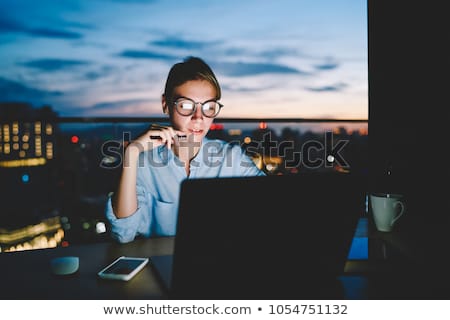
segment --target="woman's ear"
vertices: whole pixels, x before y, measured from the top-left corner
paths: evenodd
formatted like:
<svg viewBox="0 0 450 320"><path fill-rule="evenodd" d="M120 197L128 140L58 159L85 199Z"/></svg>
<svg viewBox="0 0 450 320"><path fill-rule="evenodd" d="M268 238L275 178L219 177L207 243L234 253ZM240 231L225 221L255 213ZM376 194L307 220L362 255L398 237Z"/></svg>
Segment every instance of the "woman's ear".
<svg viewBox="0 0 450 320"><path fill-rule="evenodd" d="M169 114L169 112L167 103L164 93L162 96L162 100L161 98L163 113L165 114Z"/></svg>

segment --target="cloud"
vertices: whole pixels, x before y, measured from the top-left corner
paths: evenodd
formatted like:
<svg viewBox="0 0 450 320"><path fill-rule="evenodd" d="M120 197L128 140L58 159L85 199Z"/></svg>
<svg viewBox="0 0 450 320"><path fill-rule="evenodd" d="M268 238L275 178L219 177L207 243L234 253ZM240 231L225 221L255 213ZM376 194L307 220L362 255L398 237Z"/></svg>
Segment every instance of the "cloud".
<svg viewBox="0 0 450 320"><path fill-rule="evenodd" d="M88 72L87 72L83 75L85 79L90 81L99 79L105 76L106 76L106 74L101 72L94 71L90 71Z"/></svg>
<svg viewBox="0 0 450 320"><path fill-rule="evenodd" d="M65 20L64 25L70 28L74 28L88 30L97 30L98 28L97 26L91 23L84 23L76 21L66 21Z"/></svg>
<svg viewBox="0 0 450 320"><path fill-rule="evenodd" d="M343 87L344 88L348 86L344 83L338 83L334 85L330 85L319 87L308 87L305 89L314 92L335 92L342 91Z"/></svg>
<svg viewBox="0 0 450 320"><path fill-rule="evenodd" d="M158 1L152 0L109 0L107 1L118 3L123 3L128 5L129 4L151 4L156 2Z"/></svg>
<svg viewBox="0 0 450 320"><path fill-rule="evenodd" d="M0 97L1 101L24 101L36 103L38 99L40 103L45 103L45 100L50 97L61 96L63 93L60 91L49 91L32 88L25 85L19 82L0 77Z"/></svg>
<svg viewBox="0 0 450 320"><path fill-rule="evenodd" d="M324 64L317 65L314 67L318 70L331 70L336 69L339 65L336 63L322 63Z"/></svg>
<svg viewBox="0 0 450 320"><path fill-rule="evenodd" d="M177 58L178 57L166 54L162 54L149 51L139 50L123 50L119 55L120 57L136 59L140 59L159 60L168 60L172 61L172 60Z"/></svg>
<svg viewBox="0 0 450 320"><path fill-rule="evenodd" d="M241 56L253 57L257 59L262 59L265 61L273 61L276 59L289 57L298 59L299 57L310 58L303 53L301 53L299 49L287 47L279 47L277 48L263 49L271 46L266 46L262 48L257 48L250 43L246 44L242 44L242 46L237 47L234 45L227 48L219 48L221 54L225 55L227 57L233 56L236 57L243 57ZM210 44L216 44L215 42Z"/></svg>
<svg viewBox="0 0 450 320"><path fill-rule="evenodd" d="M242 47L232 47L224 49L222 51L225 56L243 56L251 54L249 53L251 52L247 49Z"/></svg>
<svg viewBox="0 0 450 320"><path fill-rule="evenodd" d="M26 33L33 36L52 38L74 39L80 39L84 36L82 34L75 32L63 30L47 28L32 28L34 29L30 29L26 30Z"/></svg>
<svg viewBox="0 0 450 320"><path fill-rule="evenodd" d="M112 102L102 102L95 104L90 107L91 110L103 110L105 109L110 110L121 109L126 106L133 104L133 105L139 103L147 103L150 101L147 99L129 99L125 100L121 100Z"/></svg>
<svg viewBox="0 0 450 320"><path fill-rule="evenodd" d="M81 108L65 108L64 113L68 115L74 114L78 116L82 115L97 116L119 116L117 117L126 116L154 116L161 117L163 114L159 100L149 99L125 99L127 100L122 100L107 102L101 102L93 105L87 108L79 109Z"/></svg>
<svg viewBox="0 0 450 320"><path fill-rule="evenodd" d="M79 66L91 64L87 61L81 60L59 59L45 58L43 59L39 59L28 61L29 62L20 63L20 65L30 68L38 69L42 71L51 72L69 69L75 68Z"/></svg>
<svg viewBox="0 0 450 320"><path fill-rule="evenodd" d="M248 63L239 62L235 63L221 63L213 64L214 69L219 73L224 74L228 76L247 76L265 74L271 74L275 73L284 74L302 74L306 75L307 73L297 69L283 65L279 64L263 63Z"/></svg>
<svg viewBox="0 0 450 320"><path fill-rule="evenodd" d="M24 26L16 21L14 21L10 19L6 16L4 14L0 14L0 31L3 32L25 32L23 31L27 29Z"/></svg>
<svg viewBox="0 0 450 320"><path fill-rule="evenodd" d="M9 33L21 33L26 35L38 37L53 38L58 38L71 40L76 39L80 39L84 36L80 33L66 30L59 28L58 29L45 27L33 28L27 26L2 15L0 18L0 32Z"/></svg>
<svg viewBox="0 0 450 320"><path fill-rule="evenodd" d="M115 69L111 66L106 65L97 70L93 70L86 72L83 76L84 79L87 80L92 81L90 80L95 80L109 76L114 70Z"/></svg>
<svg viewBox="0 0 450 320"><path fill-rule="evenodd" d="M217 44L216 42L196 41L185 40L180 38L174 37L170 37L163 39L149 42L150 45L154 45L164 47L179 49L186 49L190 50L197 49L202 49L206 47L212 46Z"/></svg>
<svg viewBox="0 0 450 320"><path fill-rule="evenodd" d="M259 53L259 56L263 57L267 59L273 59L286 56L298 56L298 51L290 48L279 48L277 49L264 50Z"/></svg>
<svg viewBox="0 0 450 320"><path fill-rule="evenodd" d="M222 90L226 90L228 91L245 93L248 92L258 92L270 90L274 88L274 86L252 86L254 87L240 85L239 83L235 83L233 84L225 84L221 85L222 89Z"/></svg>

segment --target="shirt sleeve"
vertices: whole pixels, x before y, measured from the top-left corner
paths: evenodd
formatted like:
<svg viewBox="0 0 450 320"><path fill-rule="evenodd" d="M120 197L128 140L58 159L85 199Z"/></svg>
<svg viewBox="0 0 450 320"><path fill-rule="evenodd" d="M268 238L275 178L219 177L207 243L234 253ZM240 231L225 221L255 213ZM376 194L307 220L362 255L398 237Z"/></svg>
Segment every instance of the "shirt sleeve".
<svg viewBox="0 0 450 320"><path fill-rule="evenodd" d="M149 238L151 231L151 206L149 203L149 196L145 193L144 188L138 185L137 187L138 209L131 215L125 218L117 218L114 213L112 207L112 202L111 195L108 199L106 207L106 217L111 227L111 237L121 243L125 243L133 241L137 235L142 235Z"/></svg>

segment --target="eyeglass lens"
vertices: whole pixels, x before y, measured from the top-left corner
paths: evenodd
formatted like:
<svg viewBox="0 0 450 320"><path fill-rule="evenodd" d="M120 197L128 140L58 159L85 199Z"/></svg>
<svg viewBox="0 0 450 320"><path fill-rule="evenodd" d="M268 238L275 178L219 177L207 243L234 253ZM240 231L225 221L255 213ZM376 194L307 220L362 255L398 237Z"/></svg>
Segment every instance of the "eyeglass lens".
<svg viewBox="0 0 450 320"><path fill-rule="evenodd" d="M196 111L197 104L201 104L201 110L203 115L207 117L212 117L216 116L219 112L221 107L219 103L215 101L207 101L203 103L197 103L189 99L176 100L175 105L176 109L181 115L186 116L192 115Z"/></svg>

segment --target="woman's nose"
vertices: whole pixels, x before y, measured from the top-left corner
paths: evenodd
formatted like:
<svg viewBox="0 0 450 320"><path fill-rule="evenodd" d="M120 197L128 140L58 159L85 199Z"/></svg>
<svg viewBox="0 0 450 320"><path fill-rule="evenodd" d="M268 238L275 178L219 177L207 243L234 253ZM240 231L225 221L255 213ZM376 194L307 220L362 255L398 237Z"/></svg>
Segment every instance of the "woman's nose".
<svg viewBox="0 0 450 320"><path fill-rule="evenodd" d="M192 116L192 119L202 119L203 117L202 111L202 107L203 107L201 103L197 102L196 105L195 111Z"/></svg>

